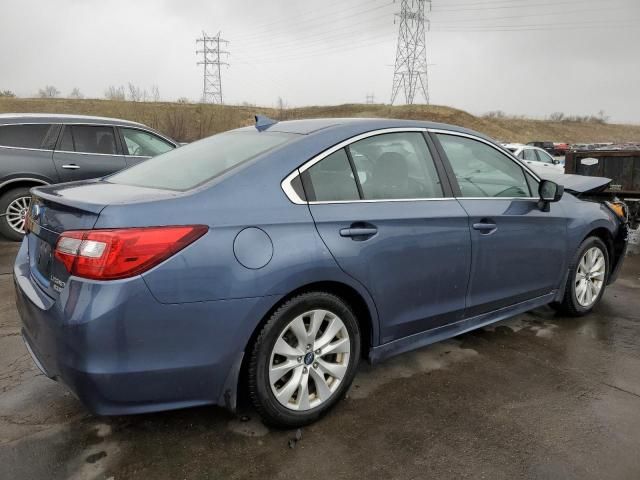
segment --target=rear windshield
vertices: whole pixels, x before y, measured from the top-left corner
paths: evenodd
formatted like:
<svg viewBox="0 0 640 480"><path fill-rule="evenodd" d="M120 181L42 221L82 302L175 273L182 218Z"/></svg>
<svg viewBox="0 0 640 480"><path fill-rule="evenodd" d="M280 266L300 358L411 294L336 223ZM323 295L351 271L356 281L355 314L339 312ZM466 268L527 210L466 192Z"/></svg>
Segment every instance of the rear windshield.
<svg viewBox="0 0 640 480"><path fill-rule="evenodd" d="M108 177L107 182L154 188L184 191L194 188L294 138L294 134L271 132L243 131L233 131L219 134L176 149L141 163L133 167Z"/></svg>

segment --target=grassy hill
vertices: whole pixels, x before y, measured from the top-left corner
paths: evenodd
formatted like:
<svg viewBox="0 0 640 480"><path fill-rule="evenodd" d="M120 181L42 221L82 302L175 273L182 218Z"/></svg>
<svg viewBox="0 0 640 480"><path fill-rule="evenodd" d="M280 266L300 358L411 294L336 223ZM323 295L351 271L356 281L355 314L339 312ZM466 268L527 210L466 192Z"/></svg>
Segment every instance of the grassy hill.
<svg viewBox="0 0 640 480"><path fill-rule="evenodd" d="M615 142L640 141L640 125L602 124L586 122L559 122L513 118L494 118L478 117L450 107L428 105L397 106L353 104L296 108L281 110L260 107L171 103L141 103L105 100L35 99L0 98L0 113L13 112L35 112L95 115L121 118L141 122L159 130L180 141L192 141L222 131L253 124L253 114L260 113L278 119L290 119L322 117L377 117L425 120L448 123L470 128L501 140L516 142L525 142L536 140L575 142L591 142L610 141Z"/></svg>

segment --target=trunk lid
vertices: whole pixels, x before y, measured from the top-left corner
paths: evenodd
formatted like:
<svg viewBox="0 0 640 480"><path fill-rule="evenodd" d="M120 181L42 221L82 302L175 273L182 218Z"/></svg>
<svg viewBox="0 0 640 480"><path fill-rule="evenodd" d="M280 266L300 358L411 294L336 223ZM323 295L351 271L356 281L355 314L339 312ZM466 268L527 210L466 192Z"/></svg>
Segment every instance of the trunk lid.
<svg viewBox="0 0 640 480"><path fill-rule="evenodd" d="M31 229L27 236L30 271L33 279L47 294L55 298L64 287L68 279L69 274L63 264L55 259L54 254L55 245L62 232L72 230L86 230L94 227L102 210L108 205L156 200L173 196L175 192L114 184L97 180L91 180L36 188L32 189L32 201L30 209Z"/></svg>

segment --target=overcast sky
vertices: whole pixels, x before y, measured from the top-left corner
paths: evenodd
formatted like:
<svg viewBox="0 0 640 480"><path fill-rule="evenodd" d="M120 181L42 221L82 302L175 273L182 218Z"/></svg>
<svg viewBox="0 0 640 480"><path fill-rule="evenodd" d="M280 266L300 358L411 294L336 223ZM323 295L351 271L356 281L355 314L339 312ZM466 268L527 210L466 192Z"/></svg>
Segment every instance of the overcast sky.
<svg viewBox="0 0 640 480"><path fill-rule="evenodd" d="M183 96L196 101L202 96L202 67L197 66L195 38L203 31L214 34L220 30L229 43L229 67L222 70L223 91L226 103L249 102L272 107L280 96L290 106L349 103L364 103L367 93L374 94L376 102L389 103L398 27L393 14L399 10L401 1L381 0L47 0L2 0L0 19L0 90L10 89L20 96L33 96L45 84L55 85L65 96L76 86L88 97L103 97L106 87L131 82L148 89L157 84L162 98L171 101ZM559 110L568 114L594 114L603 109L612 121L640 123L640 0L433 0L430 31L427 35L431 103L456 107L478 114L493 110L539 118Z"/></svg>

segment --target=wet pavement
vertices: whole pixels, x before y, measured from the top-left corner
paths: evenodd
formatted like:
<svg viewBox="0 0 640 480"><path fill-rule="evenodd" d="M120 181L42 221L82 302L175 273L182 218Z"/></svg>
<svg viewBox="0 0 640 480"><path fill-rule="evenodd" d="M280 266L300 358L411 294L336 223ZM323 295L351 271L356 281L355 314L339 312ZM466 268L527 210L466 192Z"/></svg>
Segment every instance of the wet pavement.
<svg viewBox="0 0 640 480"><path fill-rule="evenodd" d="M620 280L608 289L602 302L593 314L579 319L562 318L545 307L493 326L398 357L373 368L363 365L346 400L319 422L298 432L268 430L250 410L241 418L215 407L127 417L92 417L62 386L44 377L32 363L19 335L19 321L13 304L12 261L16 246L0 242L0 479L124 479L357 478L521 478L640 479L640 256L628 257Z"/></svg>

